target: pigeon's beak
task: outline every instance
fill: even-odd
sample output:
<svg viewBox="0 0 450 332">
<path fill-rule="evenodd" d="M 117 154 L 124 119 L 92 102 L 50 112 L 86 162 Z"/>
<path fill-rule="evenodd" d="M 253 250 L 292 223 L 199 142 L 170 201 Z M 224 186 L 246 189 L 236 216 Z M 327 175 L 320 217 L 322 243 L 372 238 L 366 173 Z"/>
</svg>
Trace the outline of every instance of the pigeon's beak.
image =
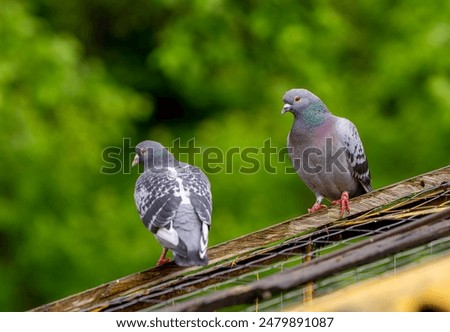
<svg viewBox="0 0 450 332">
<path fill-rule="evenodd" d="M 133 160 L 132 165 L 132 167 L 137 166 L 135 165 L 139 164 L 139 156 L 137 153 Z"/>
<path fill-rule="evenodd" d="M 292 111 L 292 105 L 287 103 L 286 103 L 281 111 L 281 113 L 282 115 L 287 112 Z"/>
</svg>

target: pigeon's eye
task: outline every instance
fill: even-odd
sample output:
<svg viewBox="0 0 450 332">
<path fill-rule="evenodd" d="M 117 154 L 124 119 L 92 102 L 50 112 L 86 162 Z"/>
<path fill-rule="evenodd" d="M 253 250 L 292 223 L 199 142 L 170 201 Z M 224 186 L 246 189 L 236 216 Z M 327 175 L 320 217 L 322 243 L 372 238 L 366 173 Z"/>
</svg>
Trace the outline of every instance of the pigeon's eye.
<svg viewBox="0 0 450 332">
<path fill-rule="evenodd" d="M 299 102 L 301 99 L 301 97 L 300 96 L 296 96 L 294 99 L 295 102 Z"/>
<path fill-rule="evenodd" d="M 142 154 L 146 153 L 148 149 L 147 148 L 143 148 L 140 150 L 141 154 Z"/>
</svg>

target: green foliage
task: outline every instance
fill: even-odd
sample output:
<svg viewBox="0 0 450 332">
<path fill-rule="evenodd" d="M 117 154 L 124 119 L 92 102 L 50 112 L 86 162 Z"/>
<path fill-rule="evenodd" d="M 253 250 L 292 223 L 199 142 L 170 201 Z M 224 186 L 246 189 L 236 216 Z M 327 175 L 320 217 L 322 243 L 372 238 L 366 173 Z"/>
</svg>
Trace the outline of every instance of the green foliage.
<svg viewBox="0 0 450 332">
<path fill-rule="evenodd" d="M 0 308 L 5 310 L 24 309 L 83 289 L 128 272 L 124 264 L 115 267 L 115 259 L 125 254 L 124 261 L 141 251 L 132 238 L 128 241 L 123 241 L 134 225 L 126 220 L 135 217 L 132 196 L 132 181 L 120 179 L 113 183 L 110 176 L 99 174 L 102 166 L 102 151 L 106 146 L 121 143 L 122 136 L 133 134 L 132 121 L 143 117 L 149 110 L 147 103 L 134 92 L 113 82 L 99 62 L 82 60 L 80 44 L 72 37 L 51 32 L 42 21 L 29 15 L 20 4 L 9 1 L 1 5 L 0 18 L 0 106 L 1 119 L 0 142 L 2 156 L 0 182 L 0 236 L 1 240 Z M 99 268 L 99 262 L 114 267 L 106 269 Z M 129 185 L 128 195 L 124 195 L 125 182 Z M 123 196 L 129 204 L 122 203 Z M 123 206 L 118 211 L 113 206 Z M 129 249 L 135 250 L 127 255 Z"/>
<path fill-rule="evenodd" d="M 290 164 L 281 151 L 292 122 L 290 114 L 280 117 L 282 94 L 290 88 L 305 87 L 319 95 L 333 113 L 351 119 L 357 126 L 364 143 L 376 188 L 449 164 L 450 138 L 450 24 L 450 3 L 442 1 L 401 0 L 397 1 L 299 1 L 143 0 L 128 2 L 113 0 L 47 0 L 23 1 L 2 0 L 0 15 L 0 204 L 0 310 L 21 310 L 45 303 L 153 265 L 161 248 L 142 225 L 135 210 L 132 194 L 137 173 L 128 174 L 130 148 L 121 151 L 122 173 L 102 174 L 104 150 L 111 146 L 122 147 L 123 139 L 130 137 L 132 145 L 145 138 L 157 140 L 170 148 L 178 137 L 182 146 L 193 138 L 204 155 L 180 155 L 181 160 L 190 161 L 207 170 L 213 189 L 214 208 L 210 244 L 216 244 L 304 213 L 315 197 L 290 170 Z M 212 147 L 222 152 L 221 170 L 208 163 L 207 156 L 215 161 Z M 254 162 L 240 158 L 236 151 L 247 152 Z"/>
</svg>

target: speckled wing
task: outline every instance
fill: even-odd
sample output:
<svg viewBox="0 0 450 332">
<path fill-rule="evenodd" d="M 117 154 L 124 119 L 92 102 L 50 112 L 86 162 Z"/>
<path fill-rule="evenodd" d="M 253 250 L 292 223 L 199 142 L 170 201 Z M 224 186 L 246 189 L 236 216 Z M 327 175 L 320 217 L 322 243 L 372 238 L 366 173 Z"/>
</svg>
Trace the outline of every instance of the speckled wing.
<svg viewBox="0 0 450 332">
<path fill-rule="evenodd" d="M 209 227 L 211 225 L 212 203 L 212 198 L 210 186 L 210 183 L 206 175 L 198 168 L 189 164 L 181 163 L 181 169 L 177 175 L 181 178 L 186 191 L 188 191 L 191 203 L 200 220 Z"/>
<path fill-rule="evenodd" d="M 194 166 L 180 162 L 180 166 L 177 170 L 177 175 L 178 179 L 189 199 L 189 204 L 192 208 L 196 219 L 191 219 L 190 226 L 184 226 L 189 228 L 191 233 L 189 237 L 184 236 L 186 245 L 188 249 L 188 256 L 185 260 L 178 259 L 178 265 L 206 265 L 208 261 L 207 254 L 208 239 L 211 222 L 212 204 L 212 199 L 209 180 L 201 170 Z M 182 201 L 182 206 L 185 206 Z M 202 223 L 199 226 L 198 222 Z"/>
<path fill-rule="evenodd" d="M 177 187 L 177 183 L 171 172 L 166 169 L 158 169 L 146 170 L 137 180 L 135 188 L 134 196 L 137 209 L 143 222 L 148 229 L 154 233 L 160 228 L 168 226 L 175 216 L 181 202 L 181 197 L 174 195 Z"/>
<path fill-rule="evenodd" d="M 338 127 L 337 131 L 343 134 L 343 140 L 346 150 L 346 156 L 350 166 L 351 167 L 350 172 L 359 182 L 366 192 L 372 191 L 371 182 L 371 177 L 367 159 L 364 150 L 363 145 L 358 133 L 356 126 L 350 121 L 344 118 L 337 118 L 339 119 L 337 123 Z"/>
</svg>

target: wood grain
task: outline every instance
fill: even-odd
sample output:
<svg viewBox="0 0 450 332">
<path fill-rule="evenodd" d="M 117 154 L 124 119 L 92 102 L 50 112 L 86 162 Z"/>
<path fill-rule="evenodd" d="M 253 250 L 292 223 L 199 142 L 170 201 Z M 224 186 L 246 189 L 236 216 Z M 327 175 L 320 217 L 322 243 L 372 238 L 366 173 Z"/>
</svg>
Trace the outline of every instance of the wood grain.
<svg viewBox="0 0 450 332">
<path fill-rule="evenodd" d="M 303 232 L 310 231 L 336 222 L 339 212 L 336 206 L 313 214 L 307 214 L 237 238 L 209 248 L 208 253 L 210 264 L 205 268 L 183 268 L 170 264 L 154 268 L 121 278 L 88 290 L 36 308 L 31 311 L 96 311 L 101 310 L 115 303 L 126 301 L 132 301 L 136 297 L 148 294 L 161 285 L 174 283 L 183 278 L 196 273 L 206 273 L 210 270 L 225 268 L 230 264 L 229 260 L 237 257 L 243 259 L 257 249 L 297 236 Z M 406 196 L 414 194 L 450 180 L 450 165 L 440 169 L 411 178 L 364 195 L 351 200 L 351 217 L 377 208 Z M 219 219 L 214 223 L 220 223 Z"/>
</svg>

